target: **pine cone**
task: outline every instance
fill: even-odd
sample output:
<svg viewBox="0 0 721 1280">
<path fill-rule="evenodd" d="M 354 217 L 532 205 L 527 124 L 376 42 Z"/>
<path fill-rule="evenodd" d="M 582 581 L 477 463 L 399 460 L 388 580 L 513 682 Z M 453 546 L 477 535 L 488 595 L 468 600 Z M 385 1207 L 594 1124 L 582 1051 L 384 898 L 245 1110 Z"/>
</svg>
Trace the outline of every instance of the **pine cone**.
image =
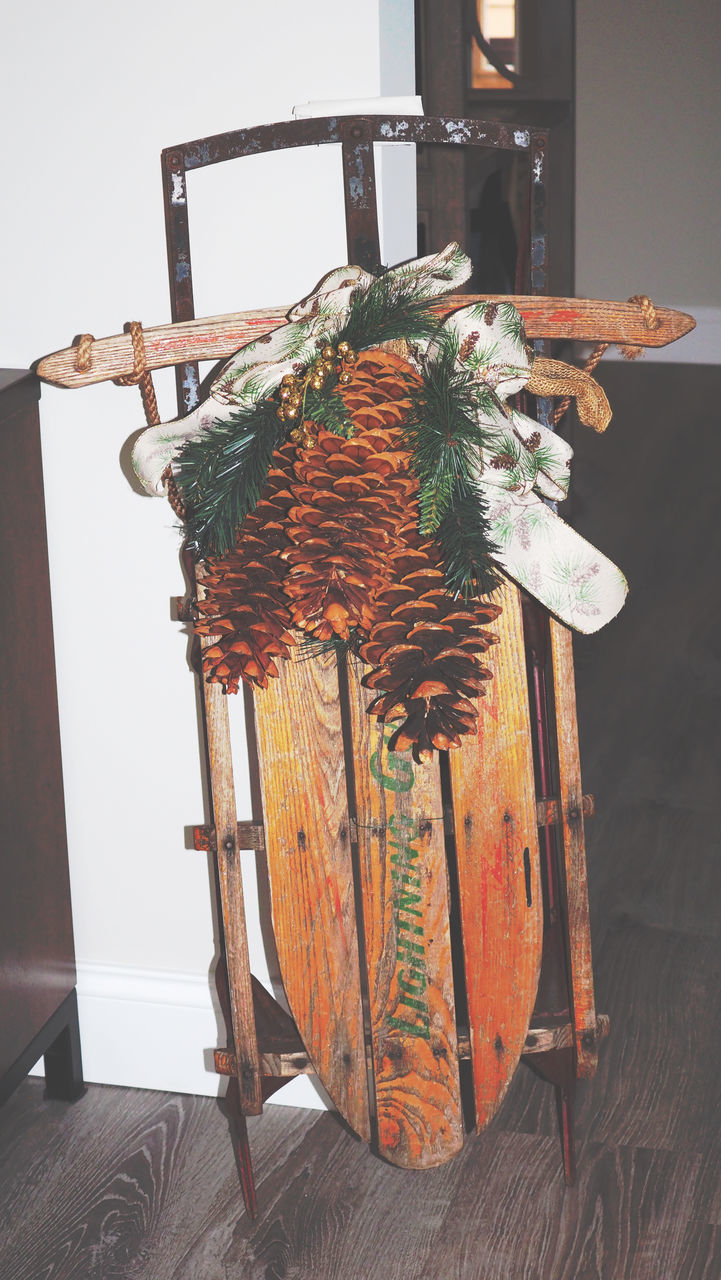
<svg viewBox="0 0 721 1280">
<path fill-rule="evenodd" d="M 207 560 L 208 572 L 203 581 L 205 598 L 197 604 L 200 618 L 195 625 L 196 634 L 220 637 L 203 652 L 203 669 L 209 682 L 221 682 L 229 693 L 238 691 L 240 679 L 265 689 L 269 677 L 279 675 L 274 658 L 287 658 L 294 640 L 289 631 L 291 617 L 282 584 L 286 568 L 279 554 L 289 545 L 285 529 L 287 513 L 293 502 L 290 490 L 295 449 L 287 442 L 276 451 L 263 494 L 254 511 L 246 517 L 233 550 L 222 558 Z"/>
<path fill-rule="evenodd" d="M 368 688 L 382 691 L 367 709 L 385 721 L 403 721 L 388 743 L 390 751 L 412 749 L 417 764 L 432 757 L 433 749 L 446 750 L 460 745 L 462 735 L 475 731 L 478 713 L 471 699 L 480 697 L 491 674 L 476 658 L 498 640 L 481 625 L 500 615 L 501 607 L 489 601 L 466 606 L 451 597 L 445 587 L 441 556 L 435 543 L 418 535 L 416 518 L 399 530 L 398 545 L 391 553 L 387 567 L 388 584 L 377 594 L 379 620 L 374 624 L 368 641 L 360 649 L 361 657 L 376 668 L 361 681 Z M 415 518 L 416 510 L 407 513 Z"/>
<path fill-rule="evenodd" d="M 401 447 L 399 425 L 410 406 L 409 387 L 419 379 L 409 364 L 399 357 L 378 349 L 360 354 L 354 367 L 352 383 L 338 388 L 355 432 L 349 440 L 321 428 L 315 443 L 299 451 L 295 463 L 294 504 L 289 510 L 286 530 L 291 546 L 281 553 L 290 569 L 283 586 L 291 605 L 293 625 L 324 643 L 335 635 L 347 640 L 354 629 L 367 635 L 373 621 L 375 596 L 385 580 L 386 559 L 417 483 L 408 471 L 408 455 Z"/>
</svg>

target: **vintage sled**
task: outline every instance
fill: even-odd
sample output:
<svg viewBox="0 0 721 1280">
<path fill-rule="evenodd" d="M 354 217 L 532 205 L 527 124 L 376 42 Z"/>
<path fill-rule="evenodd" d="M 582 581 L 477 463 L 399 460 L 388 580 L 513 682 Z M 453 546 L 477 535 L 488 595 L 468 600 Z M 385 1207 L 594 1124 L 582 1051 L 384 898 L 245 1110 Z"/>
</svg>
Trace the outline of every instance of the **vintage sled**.
<svg viewBox="0 0 721 1280">
<path fill-rule="evenodd" d="M 258 811 L 237 821 L 226 697 L 219 685 L 202 682 L 213 810 L 211 822 L 195 829 L 196 846 L 216 855 L 225 947 L 218 983 L 227 1011 L 229 1044 L 216 1052 L 216 1069 L 228 1077 L 245 1202 L 254 1215 L 256 1204 L 245 1117 L 261 1113 L 264 1100 L 292 1076 L 315 1072 L 348 1125 L 383 1157 L 404 1168 L 422 1169 L 448 1160 L 464 1144 L 463 1064 L 467 1062 L 477 1130 L 497 1112 L 521 1057 L 528 1057 L 559 1093 L 565 1177 L 574 1179 L 572 1096 L 577 1076 L 592 1076 L 608 1021 L 594 1011 L 583 820 L 593 812 L 593 798 L 582 796 L 570 631 L 505 580 L 488 696 L 481 700 L 477 734 L 456 750 L 418 766 L 407 752 L 390 752 L 385 726 L 365 713 L 369 698 L 357 660 L 295 651 L 266 689 L 247 698 Z M 409 120 L 354 117 L 299 121 L 231 133 L 169 149 L 163 159 L 174 324 L 145 332 L 142 363 L 127 334 L 47 356 L 38 367 L 41 378 L 74 387 L 109 378 L 147 380 L 150 369 L 176 363 L 181 411 L 198 403 L 198 359 L 217 358 L 283 323 L 283 309 L 194 320 L 186 183 L 187 169 L 282 147 L 338 143 L 342 146 L 349 261 L 368 268 L 380 259 L 373 171 L 373 141 L 476 145 L 526 151 L 530 159 L 531 294 L 514 298 L 531 339 L 563 338 L 662 346 L 694 327 L 690 317 L 658 308 L 651 329 L 638 305 L 543 297 L 547 251 L 544 226 L 545 139 L 541 132 L 480 121 Z M 239 852 L 254 849 L 267 870 L 274 934 L 290 1015 L 250 974 Z M 438 300 L 447 312 L 474 299 L 465 295 Z M 189 596 L 204 593 L 201 573 Z"/>
</svg>

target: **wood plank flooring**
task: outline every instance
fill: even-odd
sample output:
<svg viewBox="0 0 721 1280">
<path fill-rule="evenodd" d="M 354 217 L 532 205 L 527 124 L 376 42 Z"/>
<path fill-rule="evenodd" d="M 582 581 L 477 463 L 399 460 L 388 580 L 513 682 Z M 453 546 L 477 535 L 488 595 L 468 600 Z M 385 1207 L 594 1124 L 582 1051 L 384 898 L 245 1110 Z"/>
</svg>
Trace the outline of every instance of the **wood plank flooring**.
<svg viewBox="0 0 721 1280">
<path fill-rule="evenodd" d="M 449 1164 L 421 1173 L 401 1171 L 376 1159 L 331 1115 L 273 1106 L 249 1123 L 261 1217 L 251 1224 L 243 1210 L 225 1117 L 213 1100 L 94 1086 L 75 1106 L 42 1100 L 42 1082 L 27 1080 L 0 1112 L 0 1280 L 563 1280 L 721 1280 L 721 857 L 718 810 L 721 708 L 718 577 L 721 554 L 716 498 L 721 457 L 719 368 L 600 366 L 616 417 L 605 440 L 579 433 L 574 473 L 576 526 L 622 565 L 631 581 L 630 603 L 609 629 L 575 644 L 584 788 L 597 796 L 598 816 L 587 825 L 597 1007 L 612 1016 L 611 1038 L 601 1046 L 598 1076 L 578 1087 L 578 1186 L 563 1185 L 552 1091 L 522 1066 L 496 1119 Z"/>
</svg>

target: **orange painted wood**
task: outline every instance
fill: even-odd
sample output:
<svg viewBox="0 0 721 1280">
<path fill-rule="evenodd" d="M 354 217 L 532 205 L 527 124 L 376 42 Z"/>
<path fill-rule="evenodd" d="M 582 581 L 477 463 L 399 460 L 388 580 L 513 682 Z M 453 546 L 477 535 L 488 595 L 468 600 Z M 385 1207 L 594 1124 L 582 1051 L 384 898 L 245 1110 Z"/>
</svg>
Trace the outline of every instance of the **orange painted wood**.
<svg viewBox="0 0 721 1280">
<path fill-rule="evenodd" d="M 347 800 L 336 660 L 334 655 L 310 659 L 296 650 L 291 660 L 279 664 L 281 674 L 255 695 L 255 724 L 259 756 L 272 915 L 279 964 L 291 1012 L 318 1075 L 340 1113 L 362 1138 L 370 1140 L 366 1061 L 351 850 L 351 831 Z"/>
<path fill-rule="evenodd" d="M 598 1059 L 594 985 L 593 978 L 581 778 L 571 630 L 551 618 L 550 628 L 559 776 L 559 787 L 568 926 L 569 959 L 574 1033 L 578 1076 L 591 1077 L 596 1071 Z"/>
<path fill-rule="evenodd" d="M 349 688 L 364 936 L 372 1041 L 372 1065 L 375 1084 L 378 1150 L 388 1161 L 405 1168 L 426 1168 L 446 1161 L 462 1147 L 463 1135 L 450 940 L 447 874 L 439 761 L 415 767 L 409 753 L 388 753 L 386 742 L 393 732 L 365 713 L 374 695 L 360 685 L 361 668 L 349 662 Z"/>
<path fill-rule="evenodd" d="M 474 295 L 458 294 L 440 298 L 434 310 L 443 315 L 477 301 L 512 302 L 522 314 L 529 339 L 544 337 L 662 347 L 683 336 L 695 327 L 695 320 L 687 314 L 667 308 L 657 307 L 658 329 L 647 329 L 638 304 L 600 300 L 534 296 Z M 156 326 L 144 330 L 147 367 L 151 370 L 193 360 L 213 360 L 232 355 L 243 345 L 285 324 L 290 305 Z M 74 346 L 45 356 L 37 363 L 36 371 L 43 380 L 63 387 L 79 387 L 130 374 L 135 368 L 130 334 L 121 334 L 96 340 L 91 347 L 89 368 L 82 370 L 76 369 L 77 350 Z"/>
<path fill-rule="evenodd" d="M 450 753 L 452 791 L 477 1129 L 483 1129 L 498 1108 L 522 1053 L 536 997 L 541 958 L 543 923 L 535 788 L 531 745 L 528 695 L 520 603 L 518 589 L 507 581 L 495 596 L 504 610 L 491 626 L 501 642 L 483 657 L 494 673 L 486 697 L 479 700 L 478 735 Z"/>
<path fill-rule="evenodd" d="M 261 1072 L 256 1033 L 241 869 L 239 860 L 238 830 L 227 701 L 219 684 L 210 684 L 202 680 L 214 825 L 217 843 L 217 861 L 227 965 L 229 977 L 232 1029 L 236 1054 L 238 1086 L 241 1109 L 248 1116 L 262 1113 Z M 197 574 L 198 596 L 203 597 L 202 571 L 199 567 Z M 215 637 L 203 637 L 200 645 L 207 647 L 215 642 Z"/>
</svg>

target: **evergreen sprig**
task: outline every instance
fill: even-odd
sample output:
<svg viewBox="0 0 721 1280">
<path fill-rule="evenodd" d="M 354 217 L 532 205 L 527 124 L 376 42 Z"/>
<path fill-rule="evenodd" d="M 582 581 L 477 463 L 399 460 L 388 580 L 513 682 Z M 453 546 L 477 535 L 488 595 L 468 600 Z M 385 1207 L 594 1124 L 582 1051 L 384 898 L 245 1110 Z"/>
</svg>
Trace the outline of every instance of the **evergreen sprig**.
<svg viewBox="0 0 721 1280">
<path fill-rule="evenodd" d="M 439 330 L 444 319 L 431 311 L 433 299 L 419 298 L 417 286 L 413 278 L 397 277 L 389 272 L 375 279 L 364 292 L 358 291 L 352 300 L 347 321 L 342 330 L 334 338 L 334 342 L 346 341 L 356 351 L 390 341 L 403 339 L 411 343 L 430 340 Z"/>
<path fill-rule="evenodd" d="M 473 599 L 491 593 L 499 584 L 500 578 L 491 556 L 498 549 L 491 539 L 485 499 L 481 487 L 475 479 L 457 479 L 454 485 L 451 503 L 439 526 L 437 540 L 442 552 L 446 585 L 451 594 Z"/>
<path fill-rule="evenodd" d="M 315 659 L 334 653 L 338 658 L 348 655 L 357 656 L 361 645 L 367 637 L 356 628 L 351 628 L 348 640 L 335 634 L 323 641 L 306 635 L 301 642 L 298 651 L 300 661 Z"/>
<path fill-rule="evenodd" d="M 189 511 L 186 524 L 190 542 L 200 557 L 212 554 L 221 556 L 232 550 L 244 518 L 256 505 L 266 481 L 274 451 L 283 438 L 285 428 L 277 416 L 277 402 L 263 399 L 251 407 L 238 409 L 228 420 L 216 423 L 199 438 L 186 441 L 177 460 L 176 478 Z"/>
<path fill-rule="evenodd" d="M 485 432 L 478 422 L 479 389 L 472 372 L 457 365 L 458 341 L 456 334 L 447 331 L 440 334 L 433 358 L 426 363 L 420 387 L 411 392 L 412 406 L 406 424 L 406 441 L 419 482 L 420 531 L 435 537 L 442 551 L 448 589 L 454 594 L 472 597 L 484 594 L 499 583 L 492 565 L 491 556 L 497 549 L 490 539 L 487 509 L 477 477 L 479 452 L 486 442 Z"/>
<path fill-rule="evenodd" d="M 308 390 L 305 402 L 304 417 L 327 430 L 349 439 L 355 429 L 349 419 L 349 411 L 337 390 L 337 378 L 332 385 L 329 378 L 322 391 Z"/>
</svg>

